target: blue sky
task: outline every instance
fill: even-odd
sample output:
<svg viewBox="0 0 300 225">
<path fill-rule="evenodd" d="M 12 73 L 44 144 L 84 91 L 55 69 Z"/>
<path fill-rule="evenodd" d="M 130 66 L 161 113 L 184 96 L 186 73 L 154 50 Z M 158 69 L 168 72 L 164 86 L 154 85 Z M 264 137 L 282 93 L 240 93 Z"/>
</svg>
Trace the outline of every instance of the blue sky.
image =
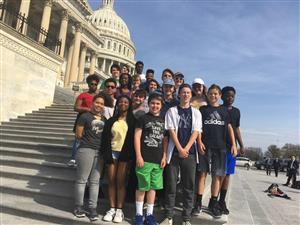
<svg viewBox="0 0 300 225">
<path fill-rule="evenodd" d="M 261 147 L 264 151 L 271 143 L 280 146 L 286 143 L 299 144 L 299 58 L 299 1 L 257 1 L 253 0 L 243 1 L 208 1 L 196 0 L 192 1 L 180 0 L 173 1 L 141 0 L 129 1 L 115 0 L 114 7 L 117 13 L 126 22 L 137 51 L 135 59 L 144 61 L 145 68 L 153 68 L 156 72 L 156 78 L 160 79 L 161 71 L 166 67 L 184 73 L 187 82 L 191 82 L 195 77 L 201 77 L 209 87 L 214 82 L 222 87 L 226 85 L 234 86 L 237 91 L 235 104 L 241 111 L 241 130 L 246 147 Z M 101 4 L 102 0 L 88 0 L 94 10 L 98 9 Z"/>
</svg>

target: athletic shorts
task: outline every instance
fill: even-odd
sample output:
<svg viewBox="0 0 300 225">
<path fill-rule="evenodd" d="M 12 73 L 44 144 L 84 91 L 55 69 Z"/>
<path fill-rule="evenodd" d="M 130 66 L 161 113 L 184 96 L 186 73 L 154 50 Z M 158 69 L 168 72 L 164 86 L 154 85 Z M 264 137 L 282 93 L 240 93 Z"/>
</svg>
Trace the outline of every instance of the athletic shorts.
<svg viewBox="0 0 300 225">
<path fill-rule="evenodd" d="M 200 172 L 206 172 L 211 173 L 212 176 L 225 176 L 226 174 L 226 149 L 206 149 L 205 154 L 203 155 L 199 154 L 199 163 L 197 167 L 197 171 Z"/>
<path fill-rule="evenodd" d="M 231 153 L 231 151 L 227 150 L 226 153 L 226 175 L 230 175 L 235 173 L 236 157 L 233 157 Z"/>
<path fill-rule="evenodd" d="M 147 162 L 144 162 L 144 166 L 141 168 L 136 167 L 136 172 L 138 183 L 138 190 L 143 191 L 148 191 L 152 189 L 154 190 L 158 190 L 163 189 L 163 170 L 164 169 L 160 168 L 160 164 Z"/>
</svg>

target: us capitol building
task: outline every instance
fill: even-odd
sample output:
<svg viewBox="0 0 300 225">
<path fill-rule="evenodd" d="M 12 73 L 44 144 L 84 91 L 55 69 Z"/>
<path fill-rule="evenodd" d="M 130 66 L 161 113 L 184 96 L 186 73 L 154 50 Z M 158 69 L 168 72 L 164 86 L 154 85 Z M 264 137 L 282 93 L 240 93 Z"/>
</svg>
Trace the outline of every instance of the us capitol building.
<svg viewBox="0 0 300 225">
<path fill-rule="evenodd" d="M 69 89 L 74 85 L 79 86 L 84 84 L 86 76 L 97 73 L 102 81 L 110 77 L 110 68 L 112 64 L 129 65 L 131 73 L 134 73 L 135 56 L 136 50 L 126 23 L 118 16 L 114 9 L 114 0 L 102 0 L 102 4 L 99 0 L 99 10 L 93 11 L 87 0 L 0 0 L 0 68 L 1 72 L 0 81 L 0 100 L 1 106 L 0 122 L 7 120 L 48 105 L 52 103 L 56 85 Z"/>
</svg>

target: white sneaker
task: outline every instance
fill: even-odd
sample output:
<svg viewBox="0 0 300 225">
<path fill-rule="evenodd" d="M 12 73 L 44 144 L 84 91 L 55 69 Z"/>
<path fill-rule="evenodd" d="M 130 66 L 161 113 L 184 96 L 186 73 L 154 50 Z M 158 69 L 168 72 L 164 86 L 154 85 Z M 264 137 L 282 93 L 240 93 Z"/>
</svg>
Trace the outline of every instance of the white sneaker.
<svg viewBox="0 0 300 225">
<path fill-rule="evenodd" d="M 173 225 L 173 220 L 168 218 L 166 218 L 159 224 L 162 225 Z"/>
<path fill-rule="evenodd" d="M 76 167 L 76 161 L 73 159 L 71 159 L 67 164 L 68 167 Z"/>
<path fill-rule="evenodd" d="M 110 210 L 106 212 L 106 214 L 103 218 L 104 221 L 111 222 L 113 219 L 116 213 L 116 210 L 113 208 L 110 209 Z"/>
<path fill-rule="evenodd" d="M 117 209 L 114 217 L 113 222 L 117 223 L 121 223 L 123 221 L 124 217 L 124 215 L 122 209 Z"/>
</svg>

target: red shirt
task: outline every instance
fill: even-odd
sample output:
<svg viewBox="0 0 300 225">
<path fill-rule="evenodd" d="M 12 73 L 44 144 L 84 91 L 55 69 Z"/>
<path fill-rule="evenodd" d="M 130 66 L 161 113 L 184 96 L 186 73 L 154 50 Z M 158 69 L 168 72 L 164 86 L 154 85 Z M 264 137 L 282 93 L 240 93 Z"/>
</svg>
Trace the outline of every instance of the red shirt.
<svg viewBox="0 0 300 225">
<path fill-rule="evenodd" d="M 82 107 L 84 107 L 91 108 L 93 103 L 93 97 L 95 97 L 86 92 L 85 92 L 83 93 L 82 93 L 78 96 L 76 101 L 78 100 L 82 100 L 81 108 Z"/>
</svg>

